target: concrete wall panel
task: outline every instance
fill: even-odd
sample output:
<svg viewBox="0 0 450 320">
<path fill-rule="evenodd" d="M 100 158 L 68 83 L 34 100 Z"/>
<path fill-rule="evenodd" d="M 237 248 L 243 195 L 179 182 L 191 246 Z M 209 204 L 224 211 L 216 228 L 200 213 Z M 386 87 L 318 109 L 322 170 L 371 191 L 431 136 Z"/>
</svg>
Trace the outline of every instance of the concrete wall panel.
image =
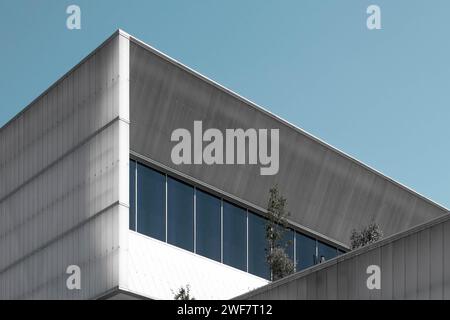
<svg viewBox="0 0 450 320">
<path fill-rule="evenodd" d="M 136 40 L 132 39 L 130 53 L 130 137 L 131 149 L 135 155 L 206 184 L 247 203 L 262 211 L 266 208 L 269 189 L 277 182 L 288 200 L 292 222 L 348 245 L 351 230 L 366 225 L 374 218 L 387 236 L 399 232 L 443 214 L 446 210 L 389 179 L 304 132 L 283 121 L 245 100 L 191 71 Z M 204 130 L 215 127 L 223 132 L 228 128 L 280 129 L 280 170 L 276 176 L 260 176 L 259 165 L 174 165 L 170 158 L 172 146 L 176 145 L 169 140 L 174 129 L 183 128 L 193 131 L 194 120 L 202 120 Z"/>
<path fill-rule="evenodd" d="M 128 86 L 128 56 L 124 59 L 119 57 L 120 50 L 129 52 L 128 39 L 117 33 L 56 83 L 0 130 L 0 299 L 29 299 L 40 298 L 65 299 L 92 298 L 119 285 L 119 248 L 126 249 L 119 228 L 128 228 L 128 174 L 129 152 L 127 111 L 129 106 L 125 104 L 127 92 L 121 95 L 118 91 L 120 86 Z M 82 272 L 82 290 L 68 291 L 65 285 L 66 269 L 69 264 L 80 265 Z M 124 195 L 123 184 L 127 191 Z"/>
</svg>

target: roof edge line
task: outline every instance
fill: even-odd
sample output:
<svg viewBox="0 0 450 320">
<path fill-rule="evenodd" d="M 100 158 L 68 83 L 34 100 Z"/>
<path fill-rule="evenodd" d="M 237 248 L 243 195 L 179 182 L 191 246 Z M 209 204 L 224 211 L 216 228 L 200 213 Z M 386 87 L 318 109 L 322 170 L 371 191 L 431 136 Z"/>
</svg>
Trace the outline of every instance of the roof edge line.
<svg viewBox="0 0 450 320">
<path fill-rule="evenodd" d="M 166 60 L 180 67 L 191 74 L 209 83 L 219 89 L 231 95 L 253 108 L 261 112 L 309 138 L 319 143 L 328 149 L 346 158 L 356 164 L 372 172 L 397 186 L 446 212 L 450 211 L 450 209 L 425 196 L 417 191 L 397 181 L 385 174 L 339 149 L 301 128 L 293 124 L 252 101 L 244 97 L 189 67 L 178 61 L 139 39 L 118 28 L 116 31 L 86 56 L 67 72 L 64 74 L 8 121 L 0 128 L 0 133 L 13 122 L 17 119 L 33 105 L 61 82 L 75 70 L 91 57 L 116 36 L 122 36 L 133 42 L 154 53 Z"/>
<path fill-rule="evenodd" d="M 242 102 L 276 120 L 305 136 L 317 142 L 328 149 L 340 155 L 358 165 L 374 173 L 384 179 L 390 182 L 413 195 L 418 197 L 432 205 L 437 207 L 446 212 L 450 211 L 450 209 L 425 196 L 417 191 L 397 181 L 367 164 L 319 138 L 303 129 L 295 125 L 254 102 L 249 99 L 244 97 L 228 88 L 220 84 L 197 71 L 187 66 L 175 59 L 162 52 L 141 40 L 131 35 L 127 34 L 130 41 L 148 50 L 181 68 L 193 75 L 205 81 L 219 89 L 233 96 Z"/>
<path fill-rule="evenodd" d="M 0 135 L 3 130 L 16 120 L 32 106 L 47 94 L 78 68 L 107 44 L 113 39 L 117 36 L 123 36 L 130 40 L 129 35 L 120 29 L 118 29 L 105 40 L 77 63 L 55 81 L 46 89 L 29 103 L 2 126 L 0 128 Z"/>
</svg>

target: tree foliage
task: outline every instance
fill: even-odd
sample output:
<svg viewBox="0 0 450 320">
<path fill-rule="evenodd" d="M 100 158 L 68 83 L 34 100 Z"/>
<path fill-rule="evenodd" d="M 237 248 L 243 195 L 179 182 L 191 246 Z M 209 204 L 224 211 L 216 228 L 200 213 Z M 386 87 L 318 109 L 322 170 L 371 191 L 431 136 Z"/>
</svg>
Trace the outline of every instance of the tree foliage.
<svg viewBox="0 0 450 320">
<path fill-rule="evenodd" d="M 351 235 L 350 239 L 351 243 L 351 249 L 353 250 L 367 245 L 375 242 L 382 239 L 383 235 L 382 231 L 379 226 L 373 220 L 369 225 L 365 227 L 360 230 L 353 229 Z"/>
<path fill-rule="evenodd" d="M 294 271 L 294 265 L 292 261 L 286 253 L 284 248 L 278 247 L 274 247 L 271 251 L 267 256 L 267 261 L 271 267 L 272 277 L 273 281 L 281 279 L 293 273 Z"/>
<path fill-rule="evenodd" d="M 287 200 L 279 193 L 278 185 L 276 185 L 270 189 L 269 194 L 268 209 L 267 207 L 268 217 L 266 228 L 267 252 L 266 259 L 271 271 L 272 276 L 272 280 L 277 280 L 286 277 L 294 272 L 294 264 L 285 251 L 285 245 L 282 244 L 287 225 L 287 221 L 286 220 L 290 213 L 286 211 Z"/>
<path fill-rule="evenodd" d="M 190 286 L 188 285 L 187 284 L 185 289 L 185 287 L 180 287 L 179 290 L 175 293 L 174 294 L 174 300 L 195 300 L 195 298 L 190 295 Z"/>
</svg>

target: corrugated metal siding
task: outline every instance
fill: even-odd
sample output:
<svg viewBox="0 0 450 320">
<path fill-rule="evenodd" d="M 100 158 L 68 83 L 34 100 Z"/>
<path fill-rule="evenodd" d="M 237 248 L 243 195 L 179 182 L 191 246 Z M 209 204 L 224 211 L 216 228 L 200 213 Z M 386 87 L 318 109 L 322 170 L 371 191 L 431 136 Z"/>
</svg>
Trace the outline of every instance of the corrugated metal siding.
<svg viewBox="0 0 450 320">
<path fill-rule="evenodd" d="M 400 234 L 376 244 L 355 251 L 277 282 L 245 295 L 240 298 L 255 300 L 264 299 L 410 299 L 450 299 L 450 214 L 403 234 Z M 369 265 L 378 265 L 381 269 L 381 290 L 369 290 L 366 285 L 367 277 L 366 270 Z"/>
<path fill-rule="evenodd" d="M 16 118 L 0 130 L 0 299 L 21 298 L 90 298 L 118 285 L 119 222 L 121 215 L 127 215 L 128 198 L 119 198 L 119 174 L 124 180 L 129 177 L 122 172 L 128 172 L 128 142 L 119 144 L 121 134 L 128 136 L 128 122 L 121 120 L 124 107 L 119 92 L 120 82 L 128 81 L 128 74 L 119 77 L 120 62 L 119 51 L 124 46 L 122 37 L 116 35 L 58 82 Z M 70 291 L 66 289 L 66 269 L 72 263 L 81 267 L 83 285 L 81 290 Z"/>
<path fill-rule="evenodd" d="M 348 245 L 351 230 L 368 224 L 373 217 L 387 236 L 402 231 L 443 214 L 446 210 L 393 182 L 356 161 L 352 160 L 304 133 L 293 128 L 197 75 L 190 72 L 140 44 L 132 42 L 130 58 L 130 107 L 131 115 L 130 142 L 132 151 L 178 171 L 261 208 L 266 208 L 269 189 L 278 182 L 282 192 L 288 200 L 292 221 Z M 276 176 L 261 176 L 258 165 L 174 165 L 170 159 L 171 149 L 174 144 L 170 142 L 171 133 L 178 128 L 186 128 L 192 132 L 194 120 L 203 120 L 203 129 L 216 128 L 223 132 L 228 128 L 280 128 L 280 170 Z"/>
</svg>

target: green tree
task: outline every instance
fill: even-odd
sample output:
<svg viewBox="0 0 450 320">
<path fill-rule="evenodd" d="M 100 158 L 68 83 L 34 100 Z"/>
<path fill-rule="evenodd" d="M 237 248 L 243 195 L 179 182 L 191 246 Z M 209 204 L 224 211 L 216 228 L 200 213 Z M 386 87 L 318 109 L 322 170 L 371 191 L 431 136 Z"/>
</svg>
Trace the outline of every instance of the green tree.
<svg viewBox="0 0 450 320">
<path fill-rule="evenodd" d="M 287 245 L 282 243 L 283 241 L 287 226 L 287 222 L 286 220 L 290 213 L 286 211 L 287 200 L 279 193 L 278 185 L 276 185 L 270 189 L 269 193 L 268 208 L 267 207 L 268 214 L 268 218 L 266 226 L 266 238 L 267 242 L 266 255 L 266 259 L 271 271 L 272 279 L 273 281 L 286 277 L 294 272 L 294 264 L 285 251 Z"/>
<path fill-rule="evenodd" d="M 195 300 L 195 298 L 190 296 L 190 286 L 186 284 L 186 288 L 182 287 L 180 287 L 178 291 L 175 293 L 174 294 L 174 300 Z"/>
<path fill-rule="evenodd" d="M 351 247 L 352 250 L 362 247 L 380 240 L 383 236 L 383 233 L 379 225 L 372 221 L 369 225 L 359 230 L 353 229 L 350 237 Z"/>
</svg>

